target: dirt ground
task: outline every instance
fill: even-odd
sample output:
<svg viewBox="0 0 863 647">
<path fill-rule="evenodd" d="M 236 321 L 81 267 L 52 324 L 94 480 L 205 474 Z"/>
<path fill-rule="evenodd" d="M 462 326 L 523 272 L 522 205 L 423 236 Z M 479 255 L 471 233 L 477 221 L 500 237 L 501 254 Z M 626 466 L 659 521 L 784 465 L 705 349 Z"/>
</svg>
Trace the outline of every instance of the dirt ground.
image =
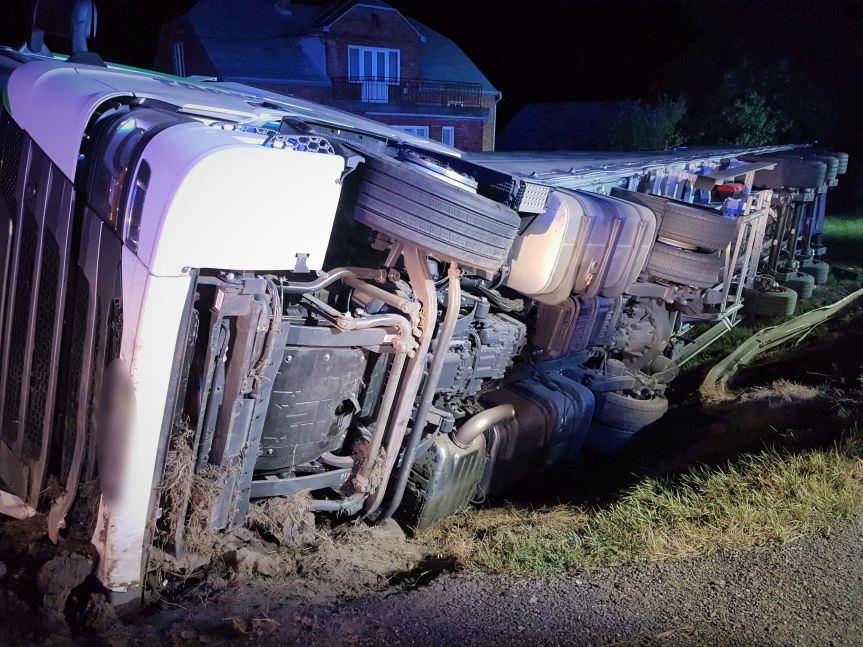
<svg viewBox="0 0 863 647">
<path fill-rule="evenodd" d="M 353 523 L 319 534 L 313 547 L 300 550 L 268 542 L 250 530 L 240 531 L 220 545 L 213 565 L 181 579 L 167 569 L 151 575 L 166 591 L 135 617 L 121 622 L 100 593 L 90 572 L 94 557 L 82 538 L 69 537 L 56 549 L 47 542 L 37 521 L 0 523 L 0 630 L 3 644 L 213 645 L 218 644 L 511 644 L 644 645 L 863 644 L 863 521 L 846 522 L 828 534 L 807 534 L 786 545 L 678 561 L 649 563 L 550 578 L 514 577 L 457 569 L 453 559 L 436 555 L 435 547 L 405 536 L 394 522 L 371 528 Z M 863 347 L 851 342 L 863 321 L 860 311 L 811 335 L 795 353 L 765 358 L 742 373 L 737 386 L 757 392 L 728 412 L 702 410 L 692 394 L 702 372 L 692 371 L 677 385 L 679 401 L 662 423 L 644 434 L 626 454 L 609 460 L 590 456 L 526 489 L 514 503 L 605 503 L 634 479 L 647 475 L 672 474 L 696 463 L 718 464 L 738 454 L 778 443 L 792 450 L 829 443 L 835 430 L 819 423 L 850 393 L 859 395 Z M 770 406 L 770 399 L 792 396 L 756 388 L 788 377 L 826 397 L 810 397 L 791 406 Z M 764 436 L 765 414 L 777 429 L 774 435 Z"/>
<path fill-rule="evenodd" d="M 859 645 L 863 640 L 863 522 L 852 522 L 827 535 L 809 535 L 783 547 L 681 561 L 647 564 L 550 579 L 516 579 L 478 573 L 443 574 L 424 587 L 397 590 L 390 595 L 368 596 L 342 603 L 283 604 L 278 599 L 259 597 L 257 608 L 249 608 L 246 597 L 222 599 L 216 604 L 169 608 L 131 629 L 132 636 L 148 644 L 242 644 L 250 640 L 263 645 L 305 644 L 310 645 L 572 644 L 583 645 Z"/>
</svg>

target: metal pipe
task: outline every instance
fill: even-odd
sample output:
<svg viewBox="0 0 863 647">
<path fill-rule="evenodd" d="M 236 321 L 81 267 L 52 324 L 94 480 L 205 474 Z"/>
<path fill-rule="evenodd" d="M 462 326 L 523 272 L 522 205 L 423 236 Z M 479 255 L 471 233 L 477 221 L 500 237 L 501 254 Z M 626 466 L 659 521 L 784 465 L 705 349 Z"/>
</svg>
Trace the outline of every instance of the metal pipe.
<svg viewBox="0 0 863 647">
<path fill-rule="evenodd" d="M 427 255 L 412 245 L 402 251 L 412 290 L 422 303 L 419 346 L 416 352 L 411 358 L 404 373 L 392 419 L 387 434 L 386 461 L 381 484 L 367 502 L 364 516 L 368 517 L 374 514 L 381 505 L 398 453 L 403 441 L 414 404 L 426 366 L 427 355 L 434 333 L 437 316 L 436 286 L 429 272 Z"/>
<path fill-rule="evenodd" d="M 376 420 L 375 430 L 370 441 L 369 450 L 364 464 L 359 471 L 359 475 L 365 479 L 369 478 L 381 447 L 384 435 L 390 416 L 407 356 L 405 352 L 399 352 L 394 358 L 390 371 L 390 375 L 387 384 Z"/>
<path fill-rule="evenodd" d="M 515 410 L 512 404 L 502 404 L 482 411 L 472 416 L 454 432 L 451 436 L 454 443 L 463 449 L 468 447 L 477 437 L 489 429 L 500 423 L 515 417 Z"/>
<path fill-rule="evenodd" d="M 420 403 L 414 418 L 414 424 L 399 469 L 398 481 L 389 504 L 382 518 L 390 518 L 401 503 L 411 469 L 416 457 L 416 450 L 425 427 L 426 419 L 437 388 L 445 357 L 450 345 L 458 318 L 461 302 L 461 271 L 456 262 L 451 262 L 448 271 L 448 295 L 447 310 L 442 323 Z"/>
<path fill-rule="evenodd" d="M 362 493 L 356 493 L 342 499 L 328 500 L 317 500 L 310 502 L 308 510 L 315 512 L 344 512 L 351 514 L 361 506 L 364 496 Z"/>
<path fill-rule="evenodd" d="M 371 285 L 355 278 L 349 277 L 344 279 L 343 283 L 357 291 L 362 292 L 372 298 L 383 302 L 409 315 L 414 319 L 419 309 L 419 303 L 404 297 L 400 297 L 376 286 Z"/>
<path fill-rule="evenodd" d="M 302 294 L 315 291 L 324 288 L 340 279 L 349 278 L 363 278 L 375 280 L 379 282 L 386 282 L 387 274 L 387 270 L 383 269 L 376 270 L 365 268 L 341 267 L 322 274 L 316 279 L 308 282 L 293 282 L 283 283 L 279 286 L 285 294 Z"/>
</svg>

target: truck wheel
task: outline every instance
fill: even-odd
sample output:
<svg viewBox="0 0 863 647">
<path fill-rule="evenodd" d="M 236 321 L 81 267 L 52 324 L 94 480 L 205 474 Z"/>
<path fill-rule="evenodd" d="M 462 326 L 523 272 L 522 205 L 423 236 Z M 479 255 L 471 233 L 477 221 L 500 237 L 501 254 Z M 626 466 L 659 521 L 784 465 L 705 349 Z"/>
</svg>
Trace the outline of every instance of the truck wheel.
<svg viewBox="0 0 863 647">
<path fill-rule="evenodd" d="M 518 230 L 520 218 L 512 209 L 465 189 L 450 184 L 432 175 L 385 156 L 367 155 L 365 162 L 348 177 L 345 196 L 356 220 L 373 229 L 397 239 L 415 244 L 441 260 L 451 260 L 479 269 L 495 271 L 505 262 Z"/>
<path fill-rule="evenodd" d="M 713 250 L 720 250 L 736 239 L 737 231 L 736 219 L 724 216 L 715 210 L 663 197 L 626 191 L 616 188 L 611 191 L 612 196 L 649 207 L 656 213 L 659 237 L 680 243 L 682 247 L 690 246 Z"/>
<path fill-rule="evenodd" d="M 664 397 L 658 396 L 647 399 L 638 399 L 622 392 L 611 391 L 597 394 L 594 421 L 608 427 L 612 427 L 633 432 L 637 431 L 661 418 L 666 412 L 668 408 L 668 400 Z"/>
<path fill-rule="evenodd" d="M 781 284 L 790 288 L 796 292 L 799 299 L 806 299 L 812 296 L 815 286 L 815 280 L 813 276 L 800 272 L 795 272 L 786 279 L 781 281 Z"/>
<path fill-rule="evenodd" d="M 769 290 L 759 290 L 751 288 L 744 288 L 742 295 L 744 300 L 744 313 L 753 316 L 778 317 L 788 317 L 794 313 L 798 297 L 796 292 L 790 288 L 782 286 Z"/>
<path fill-rule="evenodd" d="M 646 265 L 646 271 L 653 276 L 673 282 L 694 287 L 705 288 L 711 287 L 719 281 L 719 275 L 722 268 L 722 261 L 716 253 L 705 253 L 683 249 L 662 243 L 656 243 Z"/>
<path fill-rule="evenodd" d="M 818 260 L 806 260 L 801 263 L 800 272 L 812 276 L 816 285 L 823 284 L 828 278 L 830 270 L 830 265 L 824 261 Z"/>
</svg>

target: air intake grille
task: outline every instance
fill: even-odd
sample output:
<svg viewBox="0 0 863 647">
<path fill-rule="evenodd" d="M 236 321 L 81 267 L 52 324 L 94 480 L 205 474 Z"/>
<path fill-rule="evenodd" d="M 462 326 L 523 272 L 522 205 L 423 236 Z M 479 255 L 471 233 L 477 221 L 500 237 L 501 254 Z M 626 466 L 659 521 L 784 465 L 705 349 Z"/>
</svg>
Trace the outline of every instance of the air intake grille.
<svg viewBox="0 0 863 647">
<path fill-rule="evenodd" d="M 0 112 L 0 193 L 11 213 L 15 213 L 15 192 L 17 184 L 20 155 L 23 133 L 12 120 L 6 112 Z"/>
<path fill-rule="evenodd" d="M 27 209 L 24 215 L 21 236 L 17 277 L 12 315 L 12 324 L 9 351 L 8 377 L 4 417 L 4 437 L 12 443 L 17 437 L 17 424 L 19 420 L 20 406 L 30 304 L 31 303 L 38 231 L 36 222 L 32 214 Z"/>
<path fill-rule="evenodd" d="M 54 238 L 46 231 L 43 243 L 43 250 L 35 324 L 35 337 L 31 363 L 30 386 L 29 400 L 22 452 L 34 458 L 39 458 L 41 449 L 45 416 L 45 406 L 49 383 L 54 380 L 51 369 L 51 363 L 53 352 L 54 330 L 58 283 L 60 279 L 60 250 Z"/>
</svg>

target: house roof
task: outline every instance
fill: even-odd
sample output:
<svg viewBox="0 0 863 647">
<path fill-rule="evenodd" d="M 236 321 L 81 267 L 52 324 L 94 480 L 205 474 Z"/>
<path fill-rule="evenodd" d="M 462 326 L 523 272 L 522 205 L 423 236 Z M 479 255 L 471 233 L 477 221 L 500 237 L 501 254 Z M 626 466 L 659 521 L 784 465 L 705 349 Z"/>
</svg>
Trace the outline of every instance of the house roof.
<svg viewBox="0 0 863 647">
<path fill-rule="evenodd" d="M 485 76 L 466 53 L 453 41 L 412 18 L 407 19 L 425 39 L 420 45 L 421 53 L 421 76 L 426 79 L 455 81 L 469 83 L 481 83 L 483 92 L 497 93 L 498 91 Z"/>
<path fill-rule="evenodd" d="M 311 56 L 301 45 L 299 37 L 315 29 L 314 25 L 319 16 L 328 6 L 292 4 L 290 13 L 279 12 L 272 0 L 247 0 L 240 11 L 234 0 L 199 0 L 186 15 L 221 78 L 238 78 L 277 79 L 312 82 L 327 82 L 323 54 L 319 57 Z"/>
<path fill-rule="evenodd" d="M 322 5 L 293 3 L 288 12 L 279 11 L 272 0 L 244 0 L 241 11 L 234 0 L 199 0 L 185 17 L 198 36 L 220 76 L 231 79 L 287 80 L 314 83 L 328 83 L 323 47 L 316 37 L 354 7 L 372 7 L 392 11 L 397 11 L 381 0 L 342 0 Z M 454 42 L 414 19 L 405 18 L 420 36 L 422 78 L 482 84 L 483 92 L 498 92 L 472 61 Z"/>
<path fill-rule="evenodd" d="M 533 150 L 538 151 L 571 150 L 595 150 L 607 145 L 608 129 L 622 111 L 638 103 L 634 101 L 578 101 L 572 102 L 527 103 L 506 125 L 498 134 L 495 145 L 498 150 L 511 151 Z"/>
</svg>

